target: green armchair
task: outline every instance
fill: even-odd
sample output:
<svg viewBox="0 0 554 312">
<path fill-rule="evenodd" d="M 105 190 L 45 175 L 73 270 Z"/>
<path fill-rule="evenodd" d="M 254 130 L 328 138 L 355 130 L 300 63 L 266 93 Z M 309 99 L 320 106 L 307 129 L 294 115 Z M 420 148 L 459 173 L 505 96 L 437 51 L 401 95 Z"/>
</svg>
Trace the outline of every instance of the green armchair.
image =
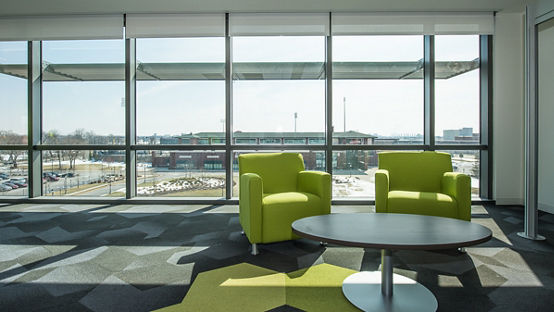
<svg viewBox="0 0 554 312">
<path fill-rule="evenodd" d="M 257 255 L 257 244 L 297 239 L 298 237 L 292 233 L 291 225 L 293 221 L 305 217 L 330 213 L 331 193 L 331 179 L 328 173 L 316 171 L 305 171 L 302 155 L 297 153 L 261 153 L 239 155 L 239 172 L 240 176 L 239 189 L 239 220 L 245 234 L 252 245 L 252 254 Z"/>
<path fill-rule="evenodd" d="M 403 213 L 446 217 L 469 221 L 471 217 L 471 194 L 470 177 L 464 174 L 452 172 L 451 156 L 447 153 L 427 152 L 387 152 L 379 154 L 379 167 L 375 175 L 375 204 L 377 213 Z"/>
</svg>

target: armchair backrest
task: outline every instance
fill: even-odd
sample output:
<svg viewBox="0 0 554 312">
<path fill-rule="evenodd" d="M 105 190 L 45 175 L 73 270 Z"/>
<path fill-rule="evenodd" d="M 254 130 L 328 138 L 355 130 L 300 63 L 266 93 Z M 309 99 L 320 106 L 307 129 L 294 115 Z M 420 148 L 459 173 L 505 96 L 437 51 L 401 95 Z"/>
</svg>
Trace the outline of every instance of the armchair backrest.
<svg viewBox="0 0 554 312">
<path fill-rule="evenodd" d="M 389 190 L 423 191 L 424 192 L 440 192 L 441 188 L 441 180 L 444 173 L 452 171 L 451 154 L 429 151 L 423 152 L 383 152 L 378 155 L 379 165 L 379 169 L 386 169 L 389 173 Z"/>
<path fill-rule="evenodd" d="M 239 174 L 250 173 L 256 173 L 262 178 L 263 188 L 263 193 L 276 193 L 293 191 L 297 191 L 297 186 L 298 172 L 305 170 L 303 158 L 301 154 L 297 153 L 254 153 L 239 155 Z"/>
</svg>

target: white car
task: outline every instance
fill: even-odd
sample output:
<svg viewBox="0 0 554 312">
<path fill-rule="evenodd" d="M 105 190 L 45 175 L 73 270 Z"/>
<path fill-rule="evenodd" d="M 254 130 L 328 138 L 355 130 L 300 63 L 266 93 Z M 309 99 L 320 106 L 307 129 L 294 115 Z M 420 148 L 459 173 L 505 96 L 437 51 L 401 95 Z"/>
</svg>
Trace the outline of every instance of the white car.
<svg viewBox="0 0 554 312">
<path fill-rule="evenodd" d="M 3 192 L 12 190 L 13 189 L 9 186 L 2 184 L 0 184 L 0 191 L 2 191 Z"/>
</svg>

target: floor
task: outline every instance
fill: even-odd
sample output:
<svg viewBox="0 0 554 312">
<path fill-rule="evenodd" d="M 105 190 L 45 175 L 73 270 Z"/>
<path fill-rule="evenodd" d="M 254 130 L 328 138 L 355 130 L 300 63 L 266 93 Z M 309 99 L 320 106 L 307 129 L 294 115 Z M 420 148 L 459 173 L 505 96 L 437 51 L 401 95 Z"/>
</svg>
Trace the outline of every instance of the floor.
<svg viewBox="0 0 554 312">
<path fill-rule="evenodd" d="M 281 272 L 288 272 L 322 263 L 326 263 L 355 270 L 378 270 L 381 253 L 377 250 L 333 246 L 321 247 L 318 243 L 303 239 L 295 241 L 262 245 L 260 256 L 250 256 L 247 240 L 240 232 L 237 206 L 166 205 L 77 205 L 0 204 L 0 311 L 148 311 L 180 303 L 199 272 L 244 262 Z M 472 206 L 472 221 L 489 227 L 495 236 L 489 242 L 469 248 L 466 254 L 459 254 L 455 249 L 437 252 L 419 251 L 399 251 L 394 253 L 395 272 L 418 280 L 436 295 L 440 311 L 551 311 L 554 303 L 554 215 L 539 213 L 539 232 L 548 238 L 542 242 L 527 241 L 515 234 L 523 229 L 523 212 L 522 207 Z M 332 213 L 348 212 L 367 213 L 374 209 L 367 206 L 335 206 Z M 299 311 L 293 308 L 284 306 L 274 311 Z"/>
</svg>

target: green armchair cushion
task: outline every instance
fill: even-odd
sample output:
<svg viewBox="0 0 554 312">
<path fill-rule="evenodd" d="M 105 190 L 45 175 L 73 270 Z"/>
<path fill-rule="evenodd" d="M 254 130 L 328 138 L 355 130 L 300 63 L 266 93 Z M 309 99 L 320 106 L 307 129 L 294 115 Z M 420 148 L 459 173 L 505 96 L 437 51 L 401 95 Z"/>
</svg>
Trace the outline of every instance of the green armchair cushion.
<svg viewBox="0 0 554 312">
<path fill-rule="evenodd" d="M 262 212 L 262 220 L 271 220 L 271 222 L 264 222 L 262 229 L 262 236 L 264 241 L 281 241 L 299 238 L 291 233 L 291 223 L 301 218 L 322 214 L 321 211 L 321 199 L 316 195 L 308 193 L 298 192 L 286 192 L 284 193 L 277 193 L 265 195 L 262 200 L 263 209 Z"/>
<path fill-rule="evenodd" d="M 470 177 L 464 174 L 452 172 L 451 158 L 449 154 L 436 152 L 386 152 L 379 154 L 379 167 L 375 175 L 375 197 L 376 212 L 397 213 L 407 213 L 455 218 L 469 221 L 471 217 L 471 194 Z"/>
<path fill-rule="evenodd" d="M 417 212 L 418 215 L 440 216 L 454 218 L 458 218 L 457 207 L 457 203 L 456 199 L 448 195 L 440 193 L 430 192 L 398 191 L 390 191 L 388 197 L 388 211 L 398 213 L 412 213 Z"/>
<path fill-rule="evenodd" d="M 239 155 L 239 171 L 240 175 L 239 188 L 239 219 L 245 233 L 251 243 L 266 243 L 299 238 L 292 234 L 291 225 L 293 221 L 305 217 L 330 213 L 331 191 L 331 179 L 329 173 L 313 171 L 304 171 L 304 162 L 301 154 L 295 153 L 273 153 L 265 154 L 256 153 Z"/>
</svg>

